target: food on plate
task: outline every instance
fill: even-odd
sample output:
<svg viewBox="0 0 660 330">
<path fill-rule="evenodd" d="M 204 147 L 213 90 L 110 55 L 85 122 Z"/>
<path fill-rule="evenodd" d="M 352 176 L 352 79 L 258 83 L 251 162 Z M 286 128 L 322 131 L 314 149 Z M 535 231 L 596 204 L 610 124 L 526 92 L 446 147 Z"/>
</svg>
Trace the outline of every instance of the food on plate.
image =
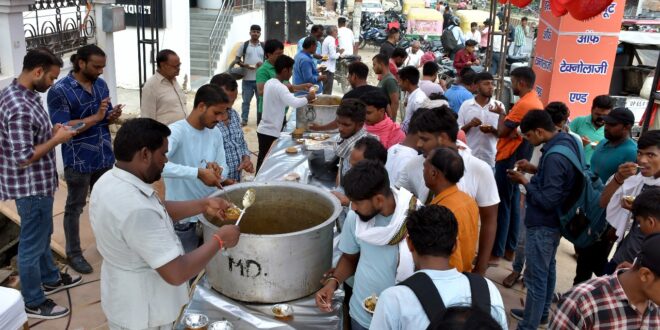
<svg viewBox="0 0 660 330">
<path fill-rule="evenodd" d="M 272 307 L 272 311 L 275 317 L 279 319 L 285 319 L 289 318 L 293 316 L 293 308 L 291 305 L 287 304 L 277 304 Z"/>
<path fill-rule="evenodd" d="M 303 128 L 296 128 L 292 133 L 292 138 L 295 139 L 299 139 L 303 138 L 303 133 L 304 135 L 305 129 Z"/>
<path fill-rule="evenodd" d="M 298 173 L 292 172 L 293 173 L 289 173 L 284 176 L 284 180 L 287 181 L 297 181 L 300 179 L 300 175 Z"/>
<path fill-rule="evenodd" d="M 626 195 L 627 196 L 623 196 L 623 199 L 630 203 L 633 203 L 635 200 L 636 196 Z"/>
</svg>

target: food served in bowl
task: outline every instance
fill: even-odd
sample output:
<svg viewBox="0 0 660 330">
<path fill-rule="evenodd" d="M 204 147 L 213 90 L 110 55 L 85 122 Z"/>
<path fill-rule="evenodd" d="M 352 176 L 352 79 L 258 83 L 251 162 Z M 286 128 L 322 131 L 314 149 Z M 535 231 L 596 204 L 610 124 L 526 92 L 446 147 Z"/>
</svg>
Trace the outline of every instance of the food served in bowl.
<svg viewBox="0 0 660 330">
<path fill-rule="evenodd" d="M 285 149 L 286 153 L 291 154 L 297 154 L 298 152 L 298 148 L 294 147 L 289 147 Z"/>
<path fill-rule="evenodd" d="M 628 195 L 624 196 L 623 197 L 624 201 L 625 200 L 629 203 L 633 203 L 635 200 L 636 196 Z"/>
<path fill-rule="evenodd" d="M 228 221 L 237 221 L 240 215 L 240 209 L 239 209 L 236 207 L 231 207 L 226 210 L 225 211 L 225 219 Z"/>
<path fill-rule="evenodd" d="M 368 312 L 372 314 L 374 313 L 378 299 L 379 298 L 375 295 L 372 295 L 368 297 L 363 301 L 363 308 Z"/>
<path fill-rule="evenodd" d="M 291 305 L 287 304 L 276 304 L 271 309 L 275 317 L 279 319 L 287 319 L 292 317 L 293 315 L 293 308 Z"/>
</svg>

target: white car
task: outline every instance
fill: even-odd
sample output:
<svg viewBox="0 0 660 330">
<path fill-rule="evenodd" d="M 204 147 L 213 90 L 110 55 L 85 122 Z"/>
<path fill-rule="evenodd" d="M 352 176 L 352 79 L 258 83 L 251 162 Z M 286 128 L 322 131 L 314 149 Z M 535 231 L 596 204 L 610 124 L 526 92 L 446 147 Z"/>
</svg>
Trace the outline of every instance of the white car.
<svg viewBox="0 0 660 330">
<path fill-rule="evenodd" d="M 362 12 L 367 12 L 375 14 L 382 14 L 385 12 L 383 8 L 382 3 L 378 0 L 367 0 L 362 3 Z"/>
</svg>

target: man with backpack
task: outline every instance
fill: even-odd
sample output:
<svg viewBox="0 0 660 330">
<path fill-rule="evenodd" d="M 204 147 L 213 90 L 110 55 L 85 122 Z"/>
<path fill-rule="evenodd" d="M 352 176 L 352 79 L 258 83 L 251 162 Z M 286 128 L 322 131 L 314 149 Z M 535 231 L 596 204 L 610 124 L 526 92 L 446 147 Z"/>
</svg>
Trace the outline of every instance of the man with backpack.
<svg viewBox="0 0 660 330">
<path fill-rule="evenodd" d="M 490 281 L 479 275 L 470 273 L 462 274 L 449 266 L 449 258 L 456 244 L 458 232 L 458 224 L 452 212 L 444 206 L 430 205 L 411 212 L 407 217 L 406 226 L 408 234 L 406 239 L 407 247 L 411 252 L 415 267 L 418 271 L 409 278 L 398 285 L 384 290 L 379 297 L 369 329 L 437 329 L 438 322 L 443 316 L 447 308 L 468 303 L 493 317 L 503 329 L 508 329 L 502 298 L 496 286 Z"/>
<path fill-rule="evenodd" d="M 259 41 L 261 33 L 261 27 L 258 25 L 252 25 L 250 28 L 250 40 L 245 41 L 238 56 L 239 64 L 244 70 L 244 74 L 242 84 L 242 105 L 241 122 L 242 126 L 247 126 L 248 120 L 251 101 L 257 90 L 256 83 L 256 70 L 263 64 L 264 58 L 264 44 Z"/>
<path fill-rule="evenodd" d="M 528 290 L 524 309 L 511 309 L 511 316 L 521 321 L 518 325 L 518 329 L 536 329 L 541 324 L 547 324 L 549 311 L 556 280 L 556 262 L 555 258 L 560 239 L 562 235 L 559 210 L 564 210 L 567 201 L 572 200 L 575 182 L 581 182 L 582 168 L 576 168 L 572 159 L 579 159 L 584 167 L 584 156 L 575 138 L 565 132 L 558 132 L 549 113 L 543 110 L 531 110 L 523 118 L 519 127 L 526 140 L 535 146 L 545 143 L 541 150 L 542 154 L 538 167 L 531 164 L 525 159 L 517 161 L 513 169 L 507 171 L 509 179 L 515 183 L 524 185 L 526 192 L 526 238 L 525 254 L 527 262 L 525 281 Z M 525 177 L 524 173 L 534 174 L 530 181 Z"/>
<path fill-rule="evenodd" d="M 460 19 L 457 17 L 453 17 L 450 22 L 448 27 L 444 30 L 441 36 L 441 40 L 444 51 L 446 56 L 453 60 L 457 52 L 464 47 L 465 43 L 465 38 L 463 33 L 460 27 Z"/>
</svg>

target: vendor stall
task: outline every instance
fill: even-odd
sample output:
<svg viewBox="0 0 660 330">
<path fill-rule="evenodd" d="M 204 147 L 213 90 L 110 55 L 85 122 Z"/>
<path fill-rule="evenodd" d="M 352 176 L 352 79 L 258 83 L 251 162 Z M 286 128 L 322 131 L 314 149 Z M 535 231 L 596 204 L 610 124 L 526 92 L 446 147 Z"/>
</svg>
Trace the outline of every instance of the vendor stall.
<svg viewBox="0 0 660 330">
<path fill-rule="evenodd" d="M 412 8 L 408 15 L 408 33 L 412 34 L 438 36 L 442 35 L 443 18 L 443 14 L 433 9 L 425 8 Z"/>
</svg>

